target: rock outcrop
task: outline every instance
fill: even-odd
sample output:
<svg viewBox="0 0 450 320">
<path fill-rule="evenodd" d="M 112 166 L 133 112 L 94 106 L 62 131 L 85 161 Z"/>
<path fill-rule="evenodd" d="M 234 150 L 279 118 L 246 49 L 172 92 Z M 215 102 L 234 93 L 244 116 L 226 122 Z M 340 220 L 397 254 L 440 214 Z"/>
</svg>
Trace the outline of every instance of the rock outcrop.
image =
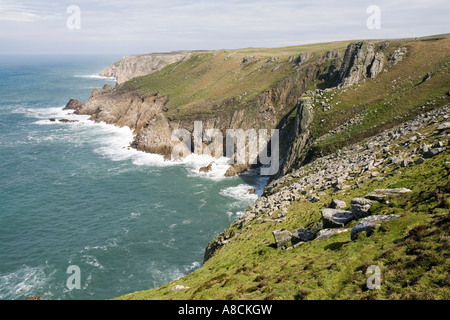
<svg viewBox="0 0 450 320">
<path fill-rule="evenodd" d="M 77 111 L 83 108 L 84 107 L 84 103 L 76 99 L 73 98 L 72 97 L 63 109 L 64 110 L 73 110 Z"/>
<path fill-rule="evenodd" d="M 389 56 L 387 61 L 389 65 L 393 66 L 397 64 L 399 62 L 403 60 L 407 52 L 407 48 L 406 47 L 402 47 L 397 49 Z"/>
<path fill-rule="evenodd" d="M 377 51 L 376 44 L 369 42 L 359 42 L 355 43 L 351 43 L 346 50 L 338 77 L 338 87 L 347 87 L 359 82 L 367 78 L 374 78 L 383 70 L 384 60 L 384 53 L 380 51 Z"/>
</svg>

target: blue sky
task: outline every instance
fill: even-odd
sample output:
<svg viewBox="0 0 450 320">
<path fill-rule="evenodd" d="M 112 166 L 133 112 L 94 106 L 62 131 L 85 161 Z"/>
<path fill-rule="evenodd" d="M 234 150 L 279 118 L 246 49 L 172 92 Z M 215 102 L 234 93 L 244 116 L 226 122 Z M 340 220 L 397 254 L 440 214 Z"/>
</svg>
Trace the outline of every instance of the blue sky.
<svg viewBox="0 0 450 320">
<path fill-rule="evenodd" d="M 0 0 L 0 53 L 98 53 L 131 54 L 179 50 L 240 48 L 247 47 L 276 47 L 337 40 L 370 39 L 412 37 L 450 32 L 450 1 L 446 0 L 356 0 L 352 1 L 302 0 L 219 0 L 215 1 L 183 0 L 148 1 L 87 0 L 53 1 L 45 0 L 33 1 Z M 369 5 L 378 5 L 381 11 L 381 29 L 368 29 L 366 23 L 370 15 L 366 11 Z M 66 22 L 70 15 L 66 11 L 71 4 L 80 7 L 80 29 L 68 29 Z"/>
</svg>

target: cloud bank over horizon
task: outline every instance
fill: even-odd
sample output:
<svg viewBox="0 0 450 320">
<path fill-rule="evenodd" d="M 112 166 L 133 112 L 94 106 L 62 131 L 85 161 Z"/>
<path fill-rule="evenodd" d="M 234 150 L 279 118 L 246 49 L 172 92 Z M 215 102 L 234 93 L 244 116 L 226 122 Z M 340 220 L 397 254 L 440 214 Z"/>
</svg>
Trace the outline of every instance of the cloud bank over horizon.
<svg viewBox="0 0 450 320">
<path fill-rule="evenodd" d="M 60 1 L 56 4 L 50 0 L 36 1 L 0 0 L 0 53 L 112 53 L 129 54 L 180 50 L 241 48 L 246 47 L 277 47 L 340 40 L 415 37 L 450 32 L 450 24 L 447 16 L 450 6 L 449 0 L 336 1 L 286 0 L 275 1 L 261 0 L 213 0 L 184 0 L 148 1 L 140 0 L 128 2 L 114 0 L 76 1 Z M 369 29 L 366 24 L 369 15 L 366 11 L 370 5 L 379 5 L 381 16 L 381 29 Z M 67 21 L 71 15 L 66 9 L 73 5 L 80 7 L 79 28 L 68 28 Z"/>
</svg>

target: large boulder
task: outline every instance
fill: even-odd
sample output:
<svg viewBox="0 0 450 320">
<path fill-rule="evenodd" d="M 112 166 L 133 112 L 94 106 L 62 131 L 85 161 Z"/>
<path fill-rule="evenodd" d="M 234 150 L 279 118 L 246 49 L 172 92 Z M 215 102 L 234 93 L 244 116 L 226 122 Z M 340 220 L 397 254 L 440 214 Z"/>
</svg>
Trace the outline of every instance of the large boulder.
<svg viewBox="0 0 450 320">
<path fill-rule="evenodd" d="M 335 228 L 331 229 L 323 229 L 319 231 L 317 238 L 313 239 L 316 240 L 321 240 L 326 239 L 336 234 L 337 234 L 349 231 L 347 230 L 349 229 L 339 228 Z"/>
<path fill-rule="evenodd" d="M 292 233 L 287 230 L 282 229 L 280 230 L 276 230 L 272 232 L 275 242 L 275 243 L 277 247 L 281 247 L 285 245 L 287 242 L 291 241 L 292 235 Z"/>
<path fill-rule="evenodd" d="M 390 215 L 380 215 L 370 216 L 363 219 L 351 229 L 351 240 L 355 240 L 358 234 L 364 231 L 368 232 L 369 233 L 373 231 L 373 230 L 376 226 L 380 226 L 382 222 L 384 222 L 399 218 L 401 216 L 392 214 Z"/>
<path fill-rule="evenodd" d="M 353 220 L 354 220 L 354 216 L 351 212 L 340 209 L 324 208 L 326 209 L 322 209 L 322 216 L 323 226 L 326 228 L 339 228 L 343 227 L 349 222 Z"/>
<path fill-rule="evenodd" d="M 395 188 L 391 189 L 375 189 L 374 191 L 364 197 L 367 199 L 373 200 L 381 202 L 386 200 L 386 198 L 399 196 L 412 192 L 410 189 L 404 188 Z"/>
<path fill-rule="evenodd" d="M 347 207 L 347 205 L 344 201 L 336 199 L 333 199 L 329 206 L 329 208 L 336 209 L 343 209 Z"/>
<path fill-rule="evenodd" d="M 74 110 L 76 111 L 84 107 L 84 103 L 76 99 L 73 98 L 72 97 L 63 109 L 64 110 Z"/>
<path fill-rule="evenodd" d="M 356 197 L 358 198 L 353 198 L 351 201 L 351 206 L 352 214 L 354 215 L 355 219 L 358 219 L 363 218 L 369 215 L 369 211 L 372 206 L 374 202 L 374 201 L 369 199 Z"/>
<path fill-rule="evenodd" d="M 316 238 L 316 232 L 313 231 L 300 228 L 298 229 L 297 229 L 292 232 L 292 236 L 291 240 L 292 244 L 295 244 L 301 242 L 305 242 L 313 240 Z"/>
</svg>

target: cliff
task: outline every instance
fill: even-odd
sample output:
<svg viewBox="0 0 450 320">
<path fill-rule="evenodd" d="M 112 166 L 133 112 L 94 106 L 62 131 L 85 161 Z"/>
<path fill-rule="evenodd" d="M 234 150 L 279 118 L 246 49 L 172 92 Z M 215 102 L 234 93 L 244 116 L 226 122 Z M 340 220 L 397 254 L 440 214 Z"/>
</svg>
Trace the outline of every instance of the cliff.
<svg viewBox="0 0 450 320">
<path fill-rule="evenodd" d="M 102 70 L 99 74 L 100 76 L 113 77 L 116 79 L 118 84 L 120 84 L 136 77 L 147 75 L 160 70 L 168 65 L 189 57 L 190 52 L 186 51 L 175 51 L 177 52 L 163 53 L 157 53 L 138 55 L 127 56 Z"/>
<path fill-rule="evenodd" d="M 448 212 L 450 208 L 450 186 L 448 180 L 450 158 L 448 141 L 450 126 L 448 119 L 450 104 L 419 115 L 412 120 L 327 156 L 318 158 L 269 184 L 264 195 L 248 208 L 245 213 L 206 247 L 204 265 L 192 273 L 158 288 L 124 295 L 120 299 L 190 299 L 285 300 L 328 299 L 332 300 L 417 299 L 448 299 L 450 292 L 447 272 L 450 262 L 446 256 L 450 223 Z M 374 290 L 370 279 L 375 267 L 379 270 L 378 289 Z"/>
<path fill-rule="evenodd" d="M 450 98 L 450 38 L 445 36 L 383 41 L 340 42 L 271 49 L 249 49 L 196 52 L 153 73 L 120 84 L 93 91 L 88 102 L 81 107 L 76 103 L 78 113 L 91 115 L 91 119 L 133 128 L 135 136 L 132 146 L 140 150 L 162 154 L 169 158 L 174 145 L 170 138 L 173 130 L 181 128 L 193 132 L 194 121 L 203 121 L 203 130 L 214 128 L 223 132 L 227 129 L 280 129 L 280 170 L 273 176 L 262 197 L 248 208 L 245 214 L 207 245 L 203 266 L 188 276 L 159 288 L 122 297 L 126 299 L 159 298 L 208 299 L 241 299 L 368 298 L 448 297 L 448 281 L 441 277 L 437 285 L 432 278 L 450 266 L 442 254 L 448 231 L 448 164 L 448 117 Z M 386 284 L 382 291 L 366 292 L 364 273 L 370 265 L 393 266 L 385 270 Z M 234 167 L 233 175 L 246 170 L 249 166 Z M 408 246 L 417 247 L 413 254 L 408 253 Z M 406 281 L 414 281 L 412 287 L 402 286 Z M 411 272 L 399 275 L 408 265 Z M 183 286 L 184 290 L 171 290 L 176 285 Z M 423 242 L 431 249 L 418 248 Z M 410 190 L 404 193 L 386 189 Z M 425 282 L 432 289 L 423 291 Z"/>
<path fill-rule="evenodd" d="M 349 85 L 349 79 L 354 82 L 375 76 L 379 71 L 361 75 L 360 69 L 367 69 L 366 63 L 373 69 L 375 57 L 384 57 L 383 53 L 376 51 L 373 43 L 360 43 L 356 45 L 352 43 L 345 51 L 344 60 L 338 48 L 330 50 L 294 53 L 295 48 L 281 56 L 268 56 L 271 52 L 256 52 L 249 54 L 245 51 L 222 51 L 169 55 L 159 67 L 168 64 L 161 72 L 134 79 L 116 87 L 107 86 L 101 90 L 94 90 L 85 106 L 76 111 L 81 114 L 91 114 L 94 121 L 102 121 L 132 128 L 136 135 L 132 146 L 137 149 L 170 157 L 174 144 L 171 140 L 171 135 L 174 130 L 182 128 L 192 132 L 194 119 L 203 121 L 204 129 L 218 129 L 225 135 L 225 129 L 282 129 L 282 137 L 281 150 L 283 167 L 287 163 L 287 167 L 279 173 L 285 172 L 292 164 L 292 160 L 288 161 L 286 155 L 291 147 L 292 139 L 297 139 L 296 148 L 301 150 L 305 144 L 298 143 L 297 133 L 283 129 L 286 125 L 284 117 L 298 107 L 299 101 L 308 87 L 316 81 L 333 82 L 337 85 Z M 133 73 L 139 63 L 145 64 L 146 58 L 141 56 L 131 59 L 126 58 L 107 68 L 110 75 L 120 69 L 126 74 Z M 149 55 L 151 62 L 147 67 L 153 70 L 155 61 L 161 62 L 161 56 Z M 250 166 L 238 166 L 233 173 L 238 173 Z M 302 133 L 302 139 L 306 142 L 308 134 Z M 362 58 L 357 59 L 346 56 L 367 57 L 366 61 Z M 294 126 L 307 125 L 298 121 Z M 342 50 L 343 44 L 338 42 L 337 47 Z"/>
</svg>

